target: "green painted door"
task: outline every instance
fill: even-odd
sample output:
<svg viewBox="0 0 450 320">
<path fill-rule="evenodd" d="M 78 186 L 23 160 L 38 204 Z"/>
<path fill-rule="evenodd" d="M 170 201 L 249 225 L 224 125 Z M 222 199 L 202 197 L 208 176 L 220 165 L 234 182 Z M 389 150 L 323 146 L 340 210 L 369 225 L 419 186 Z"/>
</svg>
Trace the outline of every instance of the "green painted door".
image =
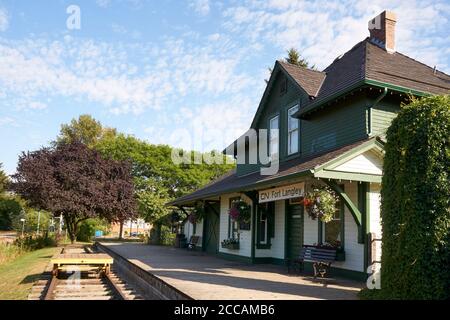
<svg viewBox="0 0 450 320">
<path fill-rule="evenodd" d="M 298 257 L 303 244 L 303 222 L 304 210 L 302 205 L 287 205 L 287 236 L 286 240 L 287 240 L 286 246 L 287 250 L 287 257 L 292 259 Z"/>
<path fill-rule="evenodd" d="M 219 211 L 219 206 L 213 205 L 216 211 L 209 208 L 207 210 L 204 227 L 204 251 L 211 254 L 217 254 L 219 249 L 219 215 L 215 212 L 220 212 Z"/>
</svg>

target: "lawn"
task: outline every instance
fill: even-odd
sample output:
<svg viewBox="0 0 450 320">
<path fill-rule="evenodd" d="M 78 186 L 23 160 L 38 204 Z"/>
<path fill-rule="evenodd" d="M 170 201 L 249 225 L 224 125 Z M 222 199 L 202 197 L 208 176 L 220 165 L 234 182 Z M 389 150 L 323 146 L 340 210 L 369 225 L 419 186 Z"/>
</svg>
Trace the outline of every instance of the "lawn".
<svg viewBox="0 0 450 320">
<path fill-rule="evenodd" d="M 0 300 L 26 300 L 31 288 L 36 280 L 38 280 L 52 256 L 62 248 L 50 247 L 23 254 L 19 258 L 0 266 Z"/>
</svg>

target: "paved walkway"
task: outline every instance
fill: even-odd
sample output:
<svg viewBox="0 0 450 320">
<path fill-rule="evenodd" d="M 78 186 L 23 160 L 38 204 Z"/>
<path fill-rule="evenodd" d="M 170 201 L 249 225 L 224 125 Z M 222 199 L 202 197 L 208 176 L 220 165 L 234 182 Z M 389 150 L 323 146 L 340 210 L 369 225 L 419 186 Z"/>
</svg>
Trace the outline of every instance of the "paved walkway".
<svg viewBox="0 0 450 320">
<path fill-rule="evenodd" d="M 310 277 L 304 277 L 296 275 L 288 275 L 285 267 L 267 264 L 259 264 L 253 265 L 225 260 L 199 252 L 194 252 L 183 249 L 128 243 L 101 243 L 119 254 L 195 299 L 259 299 L 263 300 L 278 299 L 357 299 L 356 293 L 363 287 L 363 283 L 341 279 L 337 279 L 326 286 L 312 281 Z"/>
</svg>

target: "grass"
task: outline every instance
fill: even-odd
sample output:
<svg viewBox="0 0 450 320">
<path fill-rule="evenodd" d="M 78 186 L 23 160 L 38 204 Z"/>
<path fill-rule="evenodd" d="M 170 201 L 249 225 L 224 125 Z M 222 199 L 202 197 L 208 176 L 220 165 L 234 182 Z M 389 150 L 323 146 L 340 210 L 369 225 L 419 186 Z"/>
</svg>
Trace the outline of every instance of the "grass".
<svg viewBox="0 0 450 320">
<path fill-rule="evenodd" d="M 29 293 L 34 282 L 38 280 L 52 256 L 62 248 L 50 247 L 26 253 L 12 261 L 0 266 L 0 300 L 26 300 Z"/>
<path fill-rule="evenodd" d="M 23 252 L 20 248 L 14 245 L 9 245 L 5 243 L 0 243 L 0 266 L 1 266 L 6 263 L 15 259 Z"/>
</svg>

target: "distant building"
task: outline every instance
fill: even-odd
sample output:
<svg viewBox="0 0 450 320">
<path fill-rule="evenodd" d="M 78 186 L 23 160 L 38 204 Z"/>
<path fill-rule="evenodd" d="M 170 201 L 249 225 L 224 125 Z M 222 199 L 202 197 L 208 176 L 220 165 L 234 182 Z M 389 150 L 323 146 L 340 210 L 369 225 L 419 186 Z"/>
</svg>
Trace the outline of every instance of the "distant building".
<svg viewBox="0 0 450 320">
<path fill-rule="evenodd" d="M 151 228 L 151 224 L 150 223 L 146 223 L 143 219 L 137 219 L 139 220 L 134 220 L 132 221 L 128 220 L 124 222 L 123 229 L 123 235 L 124 237 L 132 235 L 136 236 L 139 235 L 148 234 Z M 119 237 L 120 228 L 120 224 L 118 223 L 113 223 L 111 226 L 111 235 L 114 237 Z"/>
</svg>

